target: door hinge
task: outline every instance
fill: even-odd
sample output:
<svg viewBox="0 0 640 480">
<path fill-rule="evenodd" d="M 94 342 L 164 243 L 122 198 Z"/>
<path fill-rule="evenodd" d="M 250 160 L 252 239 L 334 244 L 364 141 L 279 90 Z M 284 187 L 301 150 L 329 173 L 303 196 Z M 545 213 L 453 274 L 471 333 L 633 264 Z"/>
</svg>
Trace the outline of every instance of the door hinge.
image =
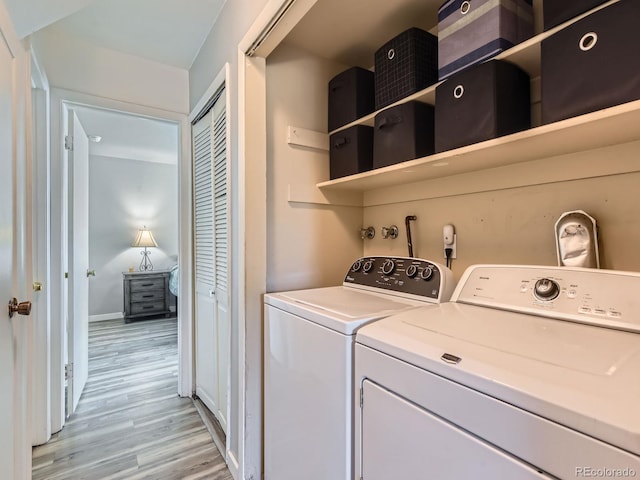
<svg viewBox="0 0 640 480">
<path fill-rule="evenodd" d="M 64 369 L 65 380 L 69 380 L 71 378 L 73 369 L 73 364 L 71 363 L 69 364 L 65 364 L 65 371 Z"/>
<path fill-rule="evenodd" d="M 68 272 L 65 272 L 64 274 L 64 278 L 67 279 L 69 278 L 69 276 Z"/>
<path fill-rule="evenodd" d="M 73 136 L 69 135 L 68 135 L 64 137 L 64 146 L 66 150 L 74 151 L 73 150 Z"/>
</svg>

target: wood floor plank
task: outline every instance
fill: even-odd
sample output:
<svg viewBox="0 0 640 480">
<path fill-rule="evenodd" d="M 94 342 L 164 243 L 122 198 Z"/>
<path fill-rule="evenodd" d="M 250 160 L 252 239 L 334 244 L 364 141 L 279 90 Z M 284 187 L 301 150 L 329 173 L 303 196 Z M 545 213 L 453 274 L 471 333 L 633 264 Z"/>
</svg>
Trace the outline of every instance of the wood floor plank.
<svg viewBox="0 0 640 480">
<path fill-rule="evenodd" d="M 180 398 L 177 394 L 177 323 L 175 319 L 158 319 L 124 324 L 122 320 L 116 320 L 90 323 L 89 336 L 89 378 L 75 413 L 67 422 L 63 430 L 54 435 L 49 443 L 33 448 L 33 480 L 85 479 L 116 480 L 152 479 L 157 480 L 199 479 L 228 480 L 232 477 L 222 457 L 190 399 Z"/>
</svg>

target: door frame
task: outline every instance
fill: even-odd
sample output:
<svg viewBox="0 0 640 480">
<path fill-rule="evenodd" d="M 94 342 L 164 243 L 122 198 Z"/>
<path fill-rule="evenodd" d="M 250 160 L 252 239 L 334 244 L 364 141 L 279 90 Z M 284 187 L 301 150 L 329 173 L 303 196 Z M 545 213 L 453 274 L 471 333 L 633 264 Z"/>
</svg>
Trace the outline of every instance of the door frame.
<svg viewBox="0 0 640 480">
<path fill-rule="evenodd" d="M 51 174 L 51 268 L 52 287 L 51 296 L 51 402 L 52 432 L 58 432 L 65 424 L 64 397 L 64 370 L 66 346 L 65 334 L 66 310 L 66 282 L 63 275 L 67 272 L 65 213 L 66 172 L 60 166 L 64 165 L 64 104 L 72 108 L 76 105 L 118 111 L 123 113 L 163 120 L 175 123 L 179 129 L 178 174 L 178 201 L 179 220 L 178 225 L 179 269 L 178 336 L 178 394 L 183 397 L 191 396 L 193 382 L 192 353 L 192 302 L 190 297 L 192 290 L 192 242 L 191 199 L 191 152 L 190 125 L 187 115 L 183 114 L 58 88 L 52 88 L 50 105 L 51 121 Z"/>
<path fill-rule="evenodd" d="M 238 45 L 237 55 L 238 95 L 238 195 L 240 199 L 237 217 L 239 232 L 236 242 L 239 246 L 239 272 L 245 272 L 245 266 L 250 266 L 251 275 L 244 275 L 238 282 L 239 299 L 237 304 L 240 336 L 238 340 L 239 374 L 239 435 L 240 478 L 261 478 L 263 470 L 263 385 L 262 381 L 263 365 L 263 296 L 266 292 L 267 264 L 267 226 L 266 222 L 267 176 L 267 91 L 266 78 L 267 58 L 318 0 L 268 0 L 262 10 Z"/>
<path fill-rule="evenodd" d="M 50 304 L 51 295 L 50 258 L 50 125 L 49 107 L 50 101 L 49 95 L 50 89 L 48 80 L 33 51 L 31 49 L 32 141 L 32 181 L 33 186 L 31 196 L 33 215 L 32 226 L 33 258 L 33 281 L 42 284 L 42 290 L 37 292 L 34 287 L 33 308 L 33 338 L 34 346 L 31 408 L 32 424 L 32 445 L 40 445 L 49 441 L 51 434 L 51 413 L 50 408 L 51 394 L 49 369 L 50 347 L 50 323 L 51 319 Z"/>
</svg>

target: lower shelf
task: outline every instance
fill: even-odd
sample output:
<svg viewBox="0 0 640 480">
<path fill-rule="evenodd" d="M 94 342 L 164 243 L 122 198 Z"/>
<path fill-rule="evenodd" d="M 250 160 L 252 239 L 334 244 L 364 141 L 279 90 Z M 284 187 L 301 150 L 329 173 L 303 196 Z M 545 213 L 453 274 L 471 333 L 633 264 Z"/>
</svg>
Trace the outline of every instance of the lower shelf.
<svg viewBox="0 0 640 480">
<path fill-rule="evenodd" d="M 640 100 L 606 109 L 483 142 L 347 177 L 318 183 L 317 187 L 324 191 L 337 190 L 364 191 L 425 180 L 439 178 L 550 157 L 573 153 L 640 140 Z"/>
</svg>

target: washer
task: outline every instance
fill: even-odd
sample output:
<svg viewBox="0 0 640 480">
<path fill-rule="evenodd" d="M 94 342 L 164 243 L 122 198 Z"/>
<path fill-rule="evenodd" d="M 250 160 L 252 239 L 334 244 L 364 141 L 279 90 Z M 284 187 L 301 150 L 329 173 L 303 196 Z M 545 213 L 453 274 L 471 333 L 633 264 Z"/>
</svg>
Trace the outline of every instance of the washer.
<svg viewBox="0 0 640 480">
<path fill-rule="evenodd" d="M 441 265 L 421 259 L 397 257 L 368 257 L 355 260 L 341 286 L 269 294 L 265 295 L 264 424 L 265 480 L 353 480 L 353 355 L 355 332 L 360 326 L 392 314 L 448 300 L 454 288 L 454 281 L 450 270 Z"/>
<path fill-rule="evenodd" d="M 390 478 L 485 479 L 515 479 L 640 478 L 640 275 L 635 273 L 561 267 L 480 265 L 468 268 L 458 284 L 450 303 L 419 308 L 384 319 L 359 329 L 355 350 L 356 404 L 356 476 L 365 480 L 386 480 Z"/>
</svg>

